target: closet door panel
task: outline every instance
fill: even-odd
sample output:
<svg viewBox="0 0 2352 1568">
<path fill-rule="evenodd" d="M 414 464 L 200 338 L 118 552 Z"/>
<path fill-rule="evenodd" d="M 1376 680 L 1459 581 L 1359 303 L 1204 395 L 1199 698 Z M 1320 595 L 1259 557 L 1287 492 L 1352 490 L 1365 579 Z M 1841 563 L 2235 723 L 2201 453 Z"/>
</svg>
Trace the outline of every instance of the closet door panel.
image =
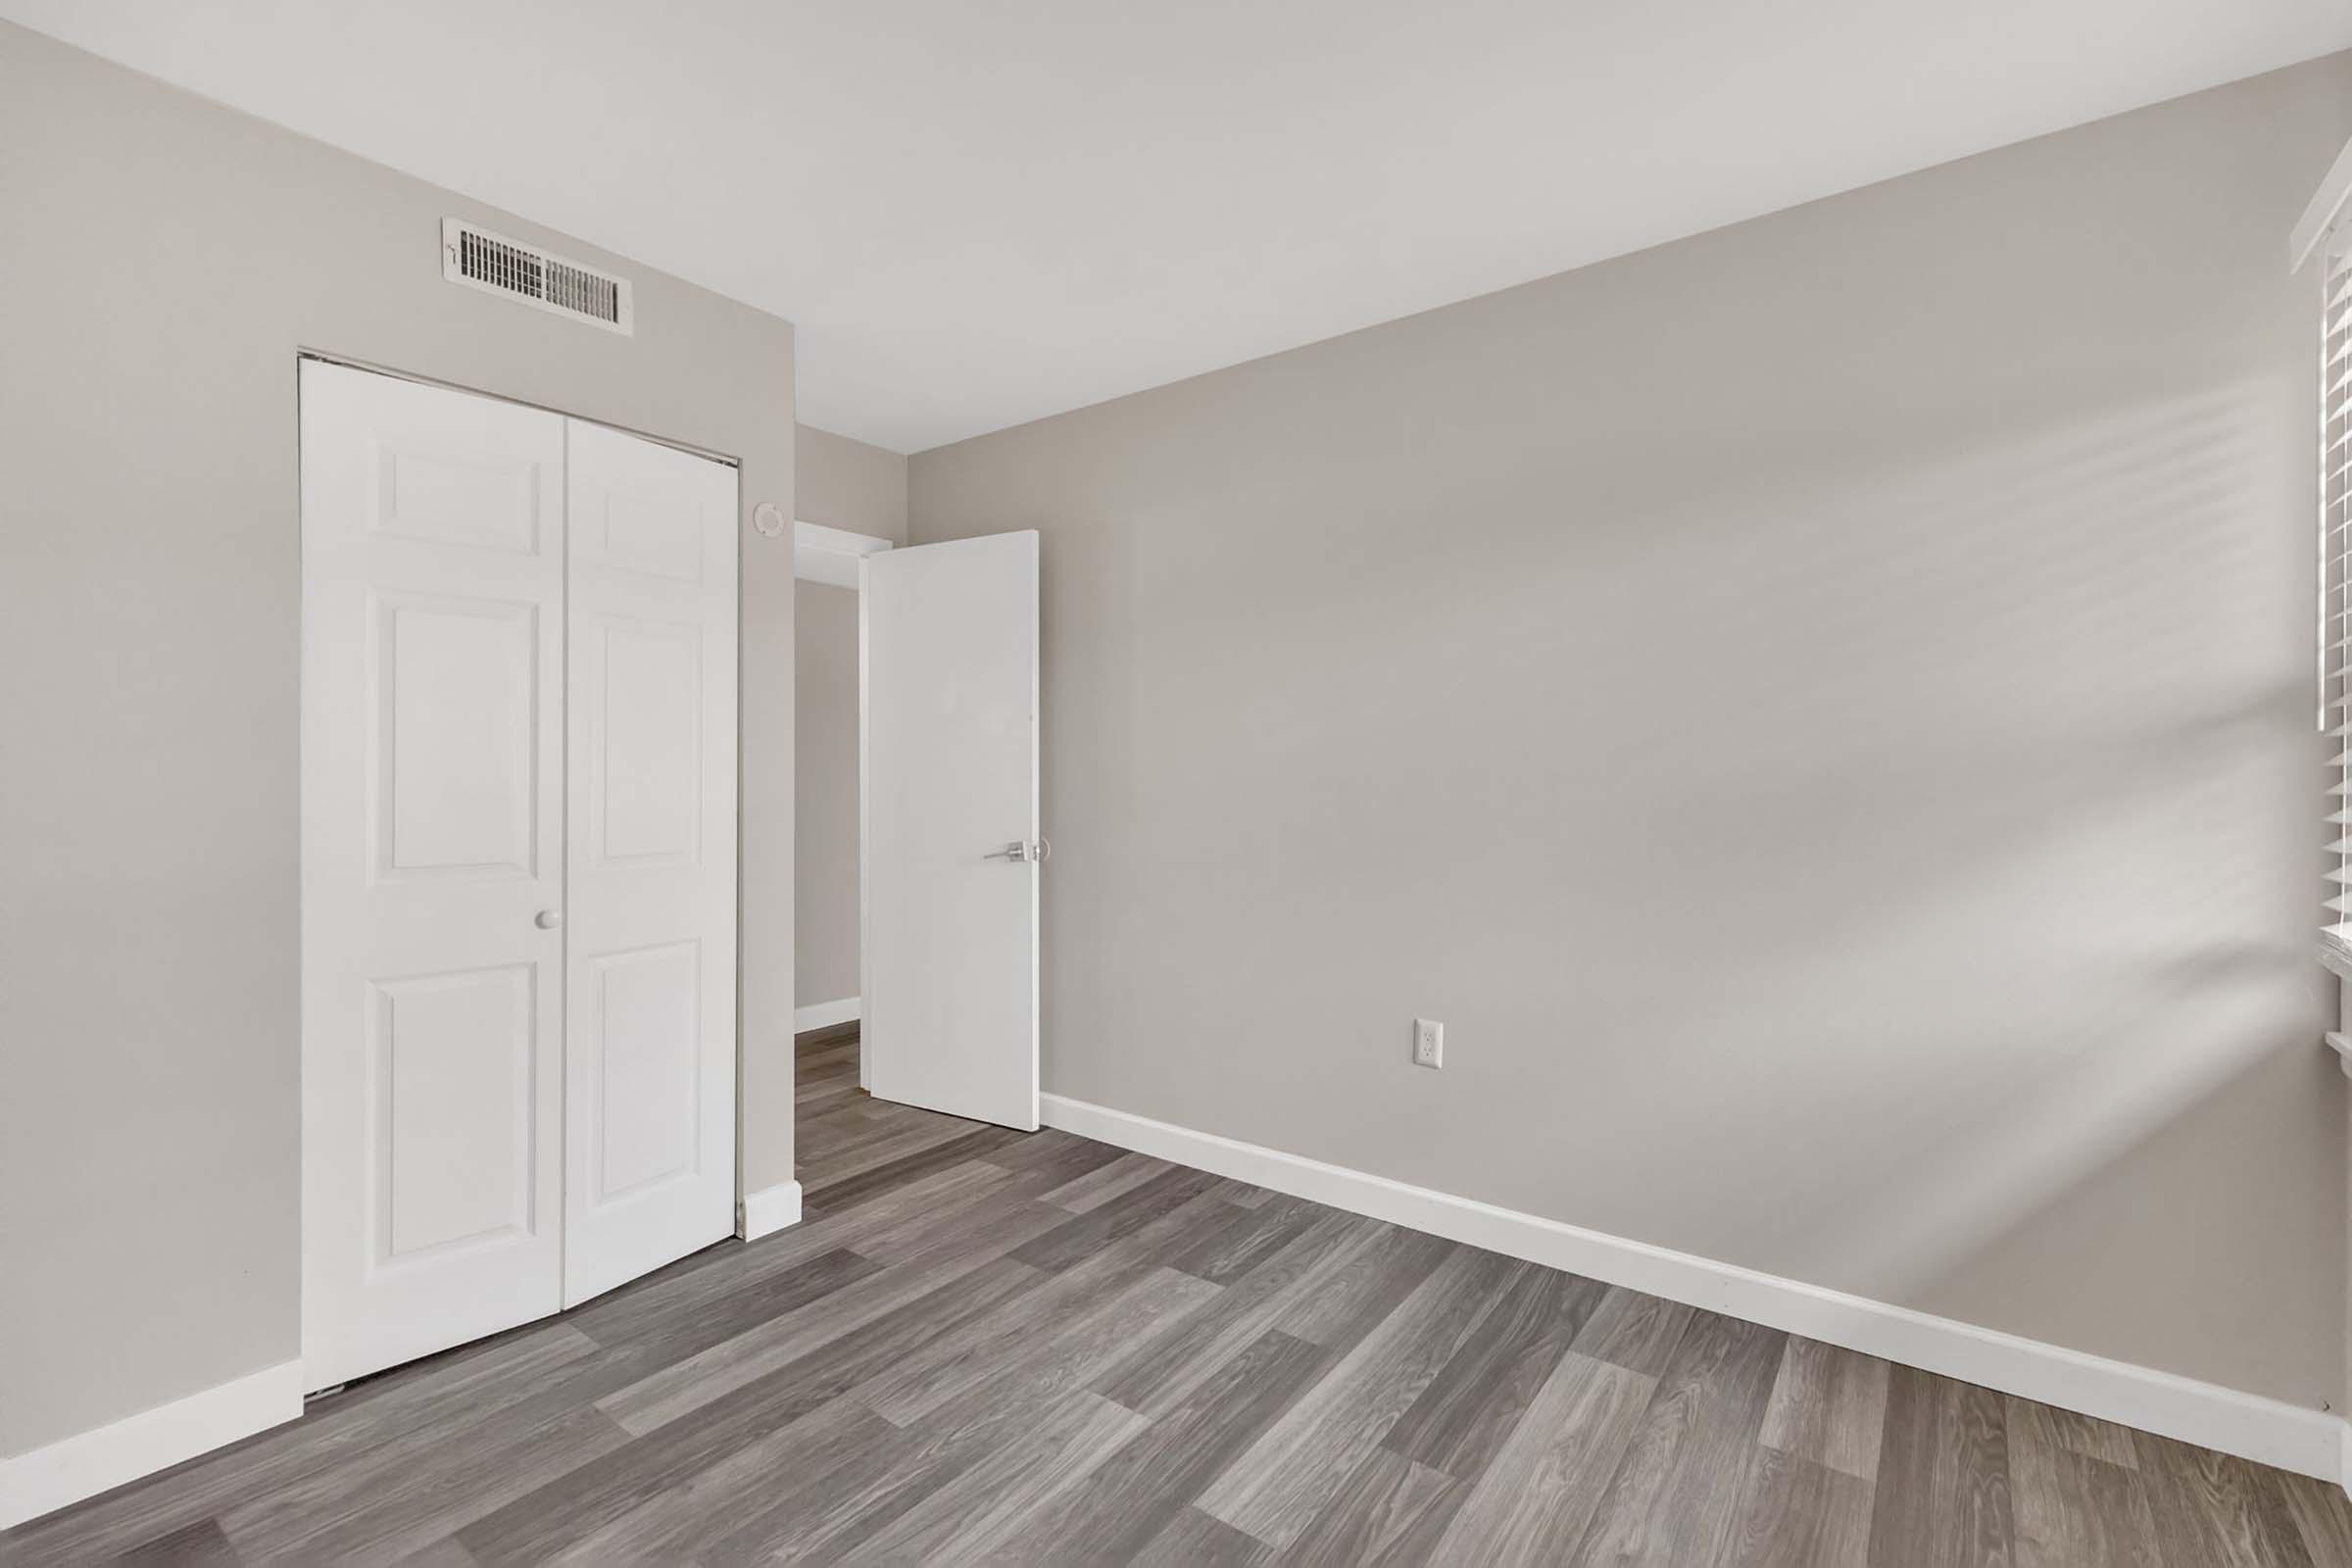
<svg viewBox="0 0 2352 1568">
<path fill-rule="evenodd" d="M 565 1304 L 582 1300 L 733 1233 L 735 1159 L 737 486 L 731 467 L 612 430 L 572 420 L 568 462 L 568 920 Z"/>
<path fill-rule="evenodd" d="M 563 907 L 564 419 L 551 414 L 308 360 L 300 369 L 304 633 L 302 671 L 303 1345 L 307 1382 L 323 1388 L 550 1313 L 562 1304 L 563 935 L 539 917 Z"/>
</svg>

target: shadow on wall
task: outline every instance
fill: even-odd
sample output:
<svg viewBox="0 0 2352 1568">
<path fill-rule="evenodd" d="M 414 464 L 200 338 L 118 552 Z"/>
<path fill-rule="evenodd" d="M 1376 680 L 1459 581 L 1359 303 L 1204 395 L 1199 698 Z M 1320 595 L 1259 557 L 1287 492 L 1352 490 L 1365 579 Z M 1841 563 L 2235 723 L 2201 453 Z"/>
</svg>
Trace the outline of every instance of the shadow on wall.
<svg viewBox="0 0 2352 1568">
<path fill-rule="evenodd" d="M 1619 516 L 1614 498 L 1673 457 L 1619 443 L 1585 466 L 1560 517 L 1510 516 L 1535 479 L 1519 471 L 1445 498 L 1455 534 L 1430 553 L 1431 495 L 1400 466 L 1389 508 L 1346 517 L 1346 550 L 1317 526 L 1258 531 L 1189 509 L 1181 528 L 1131 518 L 1121 551 L 1151 598 L 1127 622 L 1115 711 L 1141 897 L 1114 910 L 1062 884 L 1055 963 L 1095 962 L 1104 923 L 1152 931 L 1092 987 L 1177 1039 L 1215 1038 L 1217 996 L 1260 999 L 1248 1072 L 1276 1099 L 1322 1097 L 1398 1018 L 1433 1010 L 1456 1027 L 1446 1082 L 1345 1102 L 1347 1129 L 1304 1151 L 1605 1230 L 2110 1353 L 2177 1363 L 2178 1336 L 2112 1323 L 2115 1296 L 2166 1291 L 2188 1236 L 2200 1267 L 2264 1269 L 2312 1248 L 2315 1197 L 2342 1207 L 2325 1158 L 2338 1093 L 2317 1042 L 2328 1002 L 2309 948 L 2320 894 L 2319 750 L 2303 682 L 2312 566 L 2278 523 L 2300 506 L 2278 411 L 2294 390 L 2248 379 L 2117 408 L 2042 374 L 1980 409 L 1936 408 L 1930 465 L 1884 419 L 1868 466 L 1825 497 L 1804 482 L 1852 451 L 1848 430 L 1784 430 L 1718 441 L 1708 471 L 1739 476 Z M 2271 1319 L 2206 1322 L 2230 1338 L 2329 1345 L 2341 1243 L 2280 1282 Z M 1219 767 L 1189 766 L 1173 748 L 1213 732 Z M 2108 1270 L 2079 1305 L 2050 1280 Z M 2049 1269 L 2033 1308 L 2020 1311 L 2019 1269 Z M 1153 953 L 1208 956 L 1161 971 Z"/>
</svg>

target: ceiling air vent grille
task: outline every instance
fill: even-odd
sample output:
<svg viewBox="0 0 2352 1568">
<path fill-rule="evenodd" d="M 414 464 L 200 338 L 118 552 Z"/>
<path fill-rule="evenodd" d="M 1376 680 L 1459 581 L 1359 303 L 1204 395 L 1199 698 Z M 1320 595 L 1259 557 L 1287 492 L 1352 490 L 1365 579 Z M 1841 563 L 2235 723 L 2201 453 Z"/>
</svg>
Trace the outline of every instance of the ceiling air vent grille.
<svg viewBox="0 0 2352 1568">
<path fill-rule="evenodd" d="M 443 274 L 446 280 L 502 295 L 573 319 L 587 321 L 627 335 L 634 328 L 629 282 L 455 219 L 443 220 Z"/>
</svg>

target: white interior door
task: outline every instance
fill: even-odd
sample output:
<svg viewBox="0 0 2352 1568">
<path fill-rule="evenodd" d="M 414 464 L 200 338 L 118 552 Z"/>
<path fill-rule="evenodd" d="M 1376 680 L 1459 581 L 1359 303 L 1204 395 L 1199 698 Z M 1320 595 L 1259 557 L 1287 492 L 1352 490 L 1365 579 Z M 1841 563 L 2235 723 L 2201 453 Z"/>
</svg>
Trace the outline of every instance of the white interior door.
<svg viewBox="0 0 2352 1568">
<path fill-rule="evenodd" d="M 324 1387 L 558 1310 L 562 1286 L 563 933 L 537 922 L 564 903 L 564 419 L 555 415 L 306 360 L 300 367 L 304 633 L 302 671 L 303 1347 L 308 1386 Z"/>
<path fill-rule="evenodd" d="M 735 1190 L 738 502 L 732 467 L 575 419 L 569 422 L 568 941 L 564 1305 L 573 1304 L 734 1232 Z"/>
<path fill-rule="evenodd" d="M 1038 534 L 1024 531 L 890 551 L 865 558 L 860 594 L 862 738 L 862 1041 L 867 1086 L 876 1097 L 1028 1130 L 1038 1127 L 1039 789 L 1038 784 Z"/>
</svg>

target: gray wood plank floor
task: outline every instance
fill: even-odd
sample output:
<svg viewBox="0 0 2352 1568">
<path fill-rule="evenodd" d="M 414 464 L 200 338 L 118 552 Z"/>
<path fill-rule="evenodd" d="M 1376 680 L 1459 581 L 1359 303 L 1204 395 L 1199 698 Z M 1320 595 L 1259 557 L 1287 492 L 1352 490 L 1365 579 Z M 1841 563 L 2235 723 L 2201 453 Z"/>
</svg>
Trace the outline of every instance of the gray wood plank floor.
<svg viewBox="0 0 2352 1568">
<path fill-rule="evenodd" d="M 2128 1565 L 2352 1567 L 2352 1508 L 2333 1487 L 1051 1132 L 1025 1136 L 873 1101 L 857 1091 L 854 1031 L 804 1042 L 799 1096 L 805 1223 L 756 1245 L 719 1245 L 575 1311 L 355 1385 L 292 1424 L 0 1537 L 5 1562 L 756 1563 L 1656 1564 L 1687 1568 Z"/>
</svg>

